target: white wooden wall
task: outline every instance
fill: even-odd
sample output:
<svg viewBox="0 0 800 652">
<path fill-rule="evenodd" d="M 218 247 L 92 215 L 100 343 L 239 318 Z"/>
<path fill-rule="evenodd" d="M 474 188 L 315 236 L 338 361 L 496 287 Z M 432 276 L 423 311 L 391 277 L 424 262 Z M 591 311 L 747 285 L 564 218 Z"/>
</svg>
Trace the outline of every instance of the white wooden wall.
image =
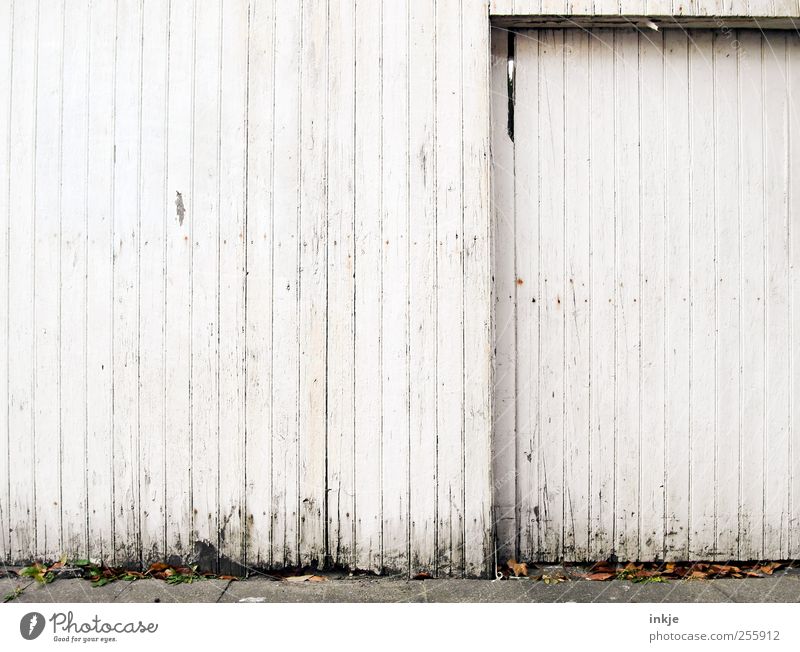
<svg viewBox="0 0 800 652">
<path fill-rule="evenodd" d="M 0 557 L 7 561 L 87 555 L 114 562 L 200 556 L 205 565 L 282 566 L 326 562 L 366 569 L 478 575 L 492 564 L 489 457 L 491 373 L 489 231 L 488 13 L 485 2 L 409 1 L 133 0 L 1 0 L 0 22 L 0 392 L 8 404 L 0 417 Z"/>
<path fill-rule="evenodd" d="M 476 574 L 489 569 L 492 551 L 489 140 L 489 25 L 487 0 L 233 0 L 0 0 L 0 248 L 0 395 L 7 398 L 0 420 L 0 557 L 10 562 L 65 554 L 117 562 L 200 555 L 205 565 L 277 566 L 323 561 L 362 568 Z M 544 3 L 514 11 L 578 11 L 578 3 Z M 594 3 L 594 11 L 616 13 L 622 6 Z"/>
<path fill-rule="evenodd" d="M 514 143 L 510 142 L 503 122 L 495 120 L 497 382 L 495 408 L 498 535 L 503 552 L 524 558 L 582 560 L 617 556 L 621 559 L 788 559 L 800 555 L 800 340 L 800 266 L 799 177 L 794 163 L 800 152 L 800 40 L 795 32 L 595 30 L 522 31 L 515 39 Z M 505 90 L 506 33 L 498 31 L 494 38 L 495 89 Z M 503 96 L 494 101 L 495 115 L 504 116 Z"/>
<path fill-rule="evenodd" d="M 691 16 L 794 17 L 800 16 L 800 5 L 797 0 L 490 0 L 490 9 L 492 14 L 521 16 L 542 14 L 557 15 L 630 15 Z"/>
</svg>

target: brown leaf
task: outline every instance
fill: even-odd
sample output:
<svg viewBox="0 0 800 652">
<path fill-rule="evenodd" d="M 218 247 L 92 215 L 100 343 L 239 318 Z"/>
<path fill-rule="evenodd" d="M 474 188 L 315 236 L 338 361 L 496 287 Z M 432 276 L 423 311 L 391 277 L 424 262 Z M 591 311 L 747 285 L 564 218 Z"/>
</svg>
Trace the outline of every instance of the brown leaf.
<svg viewBox="0 0 800 652">
<path fill-rule="evenodd" d="M 317 575 L 311 575 L 308 579 L 309 582 L 324 582 L 328 581 L 326 577 Z"/>
<path fill-rule="evenodd" d="M 286 581 L 295 583 L 300 582 L 305 582 L 310 580 L 314 576 L 310 575 L 291 576 L 284 578 Z"/>
<path fill-rule="evenodd" d="M 759 566 L 759 570 L 768 575 L 772 575 L 774 571 L 780 568 L 781 564 L 777 562 L 772 562 L 767 564 Z"/>
<path fill-rule="evenodd" d="M 163 563 L 152 563 L 148 569 L 148 572 L 161 572 L 165 571 L 168 567 L 168 565 Z"/>
<path fill-rule="evenodd" d="M 221 575 L 217 577 L 219 578 L 217 579 L 223 580 L 234 581 L 238 581 L 240 578 L 236 576 L 228 575 Z"/>
<path fill-rule="evenodd" d="M 585 579 L 589 581 L 606 581 L 611 579 L 615 577 L 615 573 L 609 572 L 593 572 L 586 575 Z"/>
<path fill-rule="evenodd" d="M 415 575 L 414 575 L 412 579 L 416 580 L 420 580 L 431 579 L 432 576 L 429 573 L 425 572 L 421 572 Z"/>
<path fill-rule="evenodd" d="M 515 577 L 523 576 L 527 577 L 528 573 L 527 564 L 523 562 L 519 563 L 514 559 L 509 559 L 507 563 L 508 568 L 513 572 Z"/>
<path fill-rule="evenodd" d="M 708 575 L 706 572 L 699 570 L 693 570 L 689 575 L 690 580 L 691 579 L 708 579 Z"/>
</svg>

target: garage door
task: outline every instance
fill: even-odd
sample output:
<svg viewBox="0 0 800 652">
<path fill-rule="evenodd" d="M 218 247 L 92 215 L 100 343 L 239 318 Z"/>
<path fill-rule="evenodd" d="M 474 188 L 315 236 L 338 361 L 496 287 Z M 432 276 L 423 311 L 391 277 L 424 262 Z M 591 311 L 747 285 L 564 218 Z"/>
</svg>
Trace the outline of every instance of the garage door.
<svg viewBox="0 0 800 652">
<path fill-rule="evenodd" d="M 604 29 L 565 30 L 494 33 L 495 332 L 496 336 L 494 463 L 496 522 L 500 555 L 532 560 L 641 559 L 795 559 L 800 553 L 800 192 L 800 40 L 791 32 Z M 507 55 L 513 55 L 513 84 L 508 83 Z M 513 88 L 513 107 L 507 102 L 506 89 Z"/>
</svg>

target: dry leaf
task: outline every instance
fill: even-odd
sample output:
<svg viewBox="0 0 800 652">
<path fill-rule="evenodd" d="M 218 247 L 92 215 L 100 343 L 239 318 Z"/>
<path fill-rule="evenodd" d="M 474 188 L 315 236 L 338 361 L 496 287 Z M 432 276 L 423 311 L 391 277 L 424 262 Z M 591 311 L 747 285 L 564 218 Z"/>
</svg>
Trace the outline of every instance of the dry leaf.
<svg viewBox="0 0 800 652">
<path fill-rule="evenodd" d="M 772 575 L 774 571 L 778 569 L 782 565 L 777 562 L 772 562 L 767 564 L 759 566 L 759 570 L 768 575 Z"/>
<path fill-rule="evenodd" d="M 161 563 L 154 563 L 149 566 L 148 572 L 162 572 L 166 570 L 167 570 L 168 566 L 167 564 Z"/>
<path fill-rule="evenodd" d="M 425 572 L 421 572 L 417 574 L 411 578 L 415 580 L 420 580 L 431 579 L 431 575 L 429 573 Z"/>
<path fill-rule="evenodd" d="M 589 581 L 606 581 L 611 579 L 615 577 L 615 573 L 607 572 L 593 572 L 586 575 L 585 579 Z"/>
<path fill-rule="evenodd" d="M 311 575 L 308 579 L 309 582 L 323 582 L 327 581 L 327 578 L 323 576 L 315 575 Z"/>
<path fill-rule="evenodd" d="M 292 576 L 284 578 L 287 582 L 305 582 L 310 580 L 314 575 L 302 575 L 300 576 Z"/>
<path fill-rule="evenodd" d="M 519 563 L 514 559 L 509 559 L 507 563 L 508 567 L 513 572 L 515 577 L 524 576 L 528 576 L 527 568 L 527 564 L 523 562 Z"/>
</svg>

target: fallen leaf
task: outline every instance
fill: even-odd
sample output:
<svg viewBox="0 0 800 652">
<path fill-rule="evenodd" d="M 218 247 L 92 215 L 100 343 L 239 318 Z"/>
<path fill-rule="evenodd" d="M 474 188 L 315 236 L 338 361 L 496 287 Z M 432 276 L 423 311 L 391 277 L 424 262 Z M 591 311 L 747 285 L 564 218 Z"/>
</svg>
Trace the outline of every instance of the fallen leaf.
<svg viewBox="0 0 800 652">
<path fill-rule="evenodd" d="M 609 572 L 593 572 L 586 575 L 585 579 L 589 581 L 606 581 L 611 579 L 615 577 L 615 573 Z"/>
<path fill-rule="evenodd" d="M 425 572 L 421 572 L 417 574 L 411 578 L 415 580 L 420 580 L 431 579 L 431 575 L 429 573 Z"/>
<path fill-rule="evenodd" d="M 308 580 L 310 582 L 324 582 L 328 581 L 326 577 L 317 575 L 311 575 Z"/>
<path fill-rule="evenodd" d="M 154 563 L 149 566 L 148 572 L 162 572 L 168 569 L 168 565 L 163 563 Z"/>
<path fill-rule="evenodd" d="M 507 563 L 508 568 L 513 572 L 515 577 L 523 576 L 527 577 L 528 573 L 527 564 L 523 562 L 519 563 L 514 559 L 509 559 Z"/>
<path fill-rule="evenodd" d="M 757 569 L 768 575 L 772 575 L 774 571 L 778 569 L 782 565 L 777 562 L 772 562 L 767 564 L 759 566 Z"/>
<path fill-rule="evenodd" d="M 310 580 L 314 575 L 302 575 L 300 576 L 290 576 L 283 579 L 289 582 L 305 582 Z"/>
<path fill-rule="evenodd" d="M 239 577 L 230 575 L 221 575 L 217 578 L 221 580 L 236 581 L 240 579 Z"/>
</svg>

